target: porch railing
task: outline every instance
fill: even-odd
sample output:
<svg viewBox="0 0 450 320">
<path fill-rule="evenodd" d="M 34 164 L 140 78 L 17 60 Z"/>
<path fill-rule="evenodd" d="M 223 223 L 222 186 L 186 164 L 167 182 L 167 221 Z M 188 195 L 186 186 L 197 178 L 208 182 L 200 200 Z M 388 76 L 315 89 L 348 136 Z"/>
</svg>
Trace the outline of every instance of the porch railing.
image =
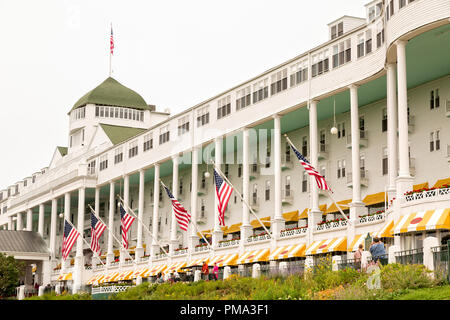
<svg viewBox="0 0 450 320">
<path fill-rule="evenodd" d="M 449 258 L 449 254 L 448 245 L 441 245 L 443 246 L 432 247 L 432 248 L 434 267 L 435 274 L 437 274 L 446 278 L 450 282 Z"/>
<path fill-rule="evenodd" d="M 423 264 L 423 248 L 419 248 L 417 249 L 413 249 L 401 251 L 396 253 L 396 262 L 402 264 Z"/>
</svg>

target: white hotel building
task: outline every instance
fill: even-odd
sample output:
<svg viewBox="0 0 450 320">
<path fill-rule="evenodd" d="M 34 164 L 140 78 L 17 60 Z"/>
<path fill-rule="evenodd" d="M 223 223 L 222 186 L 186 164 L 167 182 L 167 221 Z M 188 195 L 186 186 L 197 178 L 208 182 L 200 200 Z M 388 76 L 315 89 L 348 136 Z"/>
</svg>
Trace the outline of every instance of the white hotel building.
<svg viewBox="0 0 450 320">
<path fill-rule="evenodd" d="M 81 98 L 69 112 L 70 129 L 67 147 L 56 147 L 50 165 L 0 191 L 0 230 L 27 230 L 39 233 L 49 246 L 49 258 L 32 261 L 37 266 L 36 281 L 45 284 L 67 277 L 78 289 L 97 276 L 129 271 L 128 279 L 139 274 L 144 278 L 156 270 L 170 270 L 167 266 L 188 267 L 205 260 L 234 268 L 255 264 L 275 266 L 304 261 L 309 265 L 322 253 L 332 253 L 336 261 L 350 257 L 357 246 L 369 234 L 382 236 L 389 248 L 390 260 L 403 251 L 422 248 L 428 240 L 437 246 L 450 236 L 450 24 L 450 0 L 394 0 L 368 2 L 366 18 L 345 16 L 330 23 L 328 41 L 228 90 L 174 115 L 157 111 L 138 94 L 110 78 Z M 81 239 L 76 243 L 68 260 L 61 266 L 62 224 L 61 213 L 83 232 L 90 243 L 90 204 L 120 240 L 120 216 L 117 205 L 118 193 L 138 217 L 129 232 L 132 261 L 107 229 L 100 240 L 105 266 L 101 265 Z M 213 166 L 219 166 L 272 235 L 258 235 L 265 230 L 235 192 L 231 196 L 225 216 L 226 227 L 221 227 L 217 219 L 213 172 Z M 314 178 L 308 176 L 289 148 L 284 134 L 288 135 L 299 150 L 326 179 L 334 192 L 333 196 L 349 216 L 349 222 L 320 223 L 342 217 L 328 196 L 318 190 Z M 192 216 L 192 220 L 211 242 L 211 246 L 200 246 L 202 239 L 193 225 L 184 233 L 174 220 L 170 201 L 160 185 L 160 178 Z M 432 190 L 404 194 L 425 188 Z M 158 244 L 165 248 L 167 256 Z"/>
</svg>

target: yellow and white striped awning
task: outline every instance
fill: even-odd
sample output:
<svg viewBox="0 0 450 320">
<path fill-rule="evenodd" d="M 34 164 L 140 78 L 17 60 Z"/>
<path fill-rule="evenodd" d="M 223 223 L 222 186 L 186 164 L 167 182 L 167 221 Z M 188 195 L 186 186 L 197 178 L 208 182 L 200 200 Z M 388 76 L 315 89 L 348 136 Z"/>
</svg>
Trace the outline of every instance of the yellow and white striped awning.
<svg viewBox="0 0 450 320">
<path fill-rule="evenodd" d="M 208 263 L 209 261 L 209 257 L 201 257 L 203 258 L 198 258 L 191 261 L 189 263 L 187 266 L 188 267 L 198 266 L 202 266 L 205 261 Z"/>
<path fill-rule="evenodd" d="M 180 272 L 180 269 L 185 268 L 187 266 L 187 262 L 183 261 L 181 262 L 173 263 L 168 266 L 168 268 L 162 273 L 166 274 L 176 272 L 174 271 Z"/>
<path fill-rule="evenodd" d="M 363 244 L 364 247 L 365 243 L 366 242 L 364 242 L 367 236 L 367 233 L 359 235 L 356 235 L 353 240 L 349 245 L 348 248 L 347 252 L 352 252 L 357 251 L 360 244 Z M 371 236 L 373 236 L 372 233 Z M 368 251 L 368 248 L 367 249 Z"/>
<path fill-rule="evenodd" d="M 450 207 L 445 209 L 441 209 L 421 211 L 403 216 L 395 225 L 392 233 L 397 234 L 409 232 L 429 230 L 444 229 L 450 229 Z"/>
<path fill-rule="evenodd" d="M 269 253 L 270 255 L 270 249 L 268 248 L 264 248 L 266 249 L 263 249 L 251 251 L 246 252 L 240 256 L 237 260 L 236 264 L 243 264 L 257 262 L 264 261 L 268 261 Z"/>
<path fill-rule="evenodd" d="M 157 265 L 153 266 L 146 271 L 141 275 L 142 278 L 146 278 L 151 276 L 155 276 L 159 273 L 161 272 L 161 273 L 165 270 L 166 270 L 168 266 L 165 264 L 159 264 L 161 265 Z"/>
<path fill-rule="evenodd" d="M 127 270 L 129 271 L 124 271 L 120 273 L 117 279 L 117 280 L 121 281 L 126 280 L 131 280 L 133 279 L 133 275 L 135 271 L 133 270 Z"/>
<path fill-rule="evenodd" d="M 386 222 L 380 230 L 375 232 L 372 232 L 371 235 L 373 238 L 378 237 L 378 238 L 389 237 L 393 237 L 394 220 L 392 218 L 390 221 Z"/>
<path fill-rule="evenodd" d="M 278 247 L 275 251 L 270 254 L 269 260 L 278 260 L 296 257 L 304 257 L 305 255 L 306 244 L 304 243 L 300 243 L 302 244 L 298 244 L 287 246 Z"/>
<path fill-rule="evenodd" d="M 218 267 L 230 266 L 231 265 L 236 265 L 236 262 L 238 258 L 238 253 L 231 253 L 233 254 L 228 254 L 215 256 L 211 259 L 210 264 L 210 265 L 214 265 L 214 263 L 217 263 Z"/>
<path fill-rule="evenodd" d="M 108 274 L 102 279 L 98 282 L 101 283 L 105 283 L 118 281 L 118 277 L 120 273 L 117 271 L 118 272 L 113 272 Z"/>
<path fill-rule="evenodd" d="M 86 285 L 90 285 L 95 283 L 96 281 L 101 279 L 101 278 L 105 276 L 103 274 L 99 274 L 92 276 L 86 283 Z"/>
<path fill-rule="evenodd" d="M 63 281 L 72 280 L 72 273 L 67 273 L 63 274 L 59 276 L 58 275 L 57 281 Z"/>
<path fill-rule="evenodd" d="M 144 274 L 147 270 L 148 272 L 149 268 L 142 268 L 135 270 L 133 273 L 132 278 L 134 279 L 138 277 L 139 276 L 143 277 L 142 276 L 142 274 Z"/>
<path fill-rule="evenodd" d="M 335 238 L 326 240 L 318 241 L 313 242 L 306 250 L 305 254 L 306 256 L 311 255 L 329 252 L 340 251 L 347 251 L 347 238 L 345 237 L 338 237 L 340 238 Z"/>
</svg>

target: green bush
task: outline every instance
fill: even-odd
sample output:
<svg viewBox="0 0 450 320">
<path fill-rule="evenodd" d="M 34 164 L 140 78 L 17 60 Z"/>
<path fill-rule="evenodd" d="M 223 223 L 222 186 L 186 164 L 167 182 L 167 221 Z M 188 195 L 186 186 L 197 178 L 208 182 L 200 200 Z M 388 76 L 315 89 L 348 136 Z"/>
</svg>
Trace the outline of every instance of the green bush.
<svg viewBox="0 0 450 320">
<path fill-rule="evenodd" d="M 23 299 L 26 300 L 92 300 L 91 295 L 87 293 L 77 294 L 69 295 L 71 294 L 57 295 L 53 292 L 52 293 L 48 293 L 41 296 L 34 296 L 27 298 Z"/>
<path fill-rule="evenodd" d="M 431 278 L 431 271 L 427 270 L 425 266 L 418 265 L 389 264 L 381 267 L 381 282 L 382 288 L 394 290 L 411 289 L 431 287 L 437 284 L 437 281 Z"/>
</svg>

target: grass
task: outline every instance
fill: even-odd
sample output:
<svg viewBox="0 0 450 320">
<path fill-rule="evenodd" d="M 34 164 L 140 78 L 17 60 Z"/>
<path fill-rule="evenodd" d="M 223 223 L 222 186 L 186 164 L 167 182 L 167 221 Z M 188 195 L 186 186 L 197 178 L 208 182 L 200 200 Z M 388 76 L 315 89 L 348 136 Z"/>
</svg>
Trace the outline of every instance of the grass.
<svg viewBox="0 0 450 320">
<path fill-rule="evenodd" d="M 445 286 L 440 286 L 429 288 L 424 288 L 418 289 L 408 290 L 404 293 L 394 298 L 394 300 L 450 300 L 450 285 L 443 285 Z"/>
</svg>

